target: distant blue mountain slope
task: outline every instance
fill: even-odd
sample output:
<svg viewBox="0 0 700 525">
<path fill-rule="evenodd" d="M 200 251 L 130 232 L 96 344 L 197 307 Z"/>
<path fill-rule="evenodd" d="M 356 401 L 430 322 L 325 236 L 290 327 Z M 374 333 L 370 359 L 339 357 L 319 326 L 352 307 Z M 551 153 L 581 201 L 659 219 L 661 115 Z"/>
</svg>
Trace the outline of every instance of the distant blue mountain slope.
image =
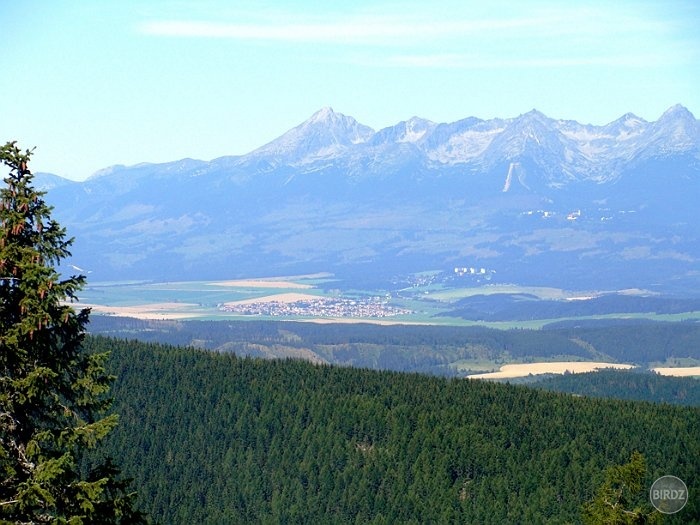
<svg viewBox="0 0 700 525">
<path fill-rule="evenodd" d="M 279 138 L 245 155 L 224 157 L 208 162 L 188 159 L 167 163 L 111 167 L 81 183 L 48 186 L 48 199 L 58 218 L 76 238 L 74 261 L 80 267 L 93 269 L 92 279 L 196 279 L 327 271 L 342 275 L 388 275 L 410 271 L 472 266 L 489 268 L 495 281 L 591 288 L 641 287 L 661 290 L 698 291 L 700 282 L 697 197 L 700 193 L 700 124 L 684 106 L 673 106 L 653 123 L 630 114 L 602 127 L 552 119 L 534 110 L 514 118 L 485 120 L 472 117 L 452 123 L 435 123 L 415 117 L 378 132 L 326 107 Z"/>
</svg>

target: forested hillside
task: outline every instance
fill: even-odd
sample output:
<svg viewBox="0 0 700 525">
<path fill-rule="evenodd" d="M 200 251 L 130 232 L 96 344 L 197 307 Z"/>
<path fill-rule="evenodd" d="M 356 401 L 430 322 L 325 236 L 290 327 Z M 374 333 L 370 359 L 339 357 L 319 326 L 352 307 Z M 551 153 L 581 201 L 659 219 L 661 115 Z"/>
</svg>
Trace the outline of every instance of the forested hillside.
<svg viewBox="0 0 700 525">
<path fill-rule="evenodd" d="M 568 523 L 580 521 L 580 508 L 603 482 L 605 468 L 627 462 L 633 451 L 640 451 L 648 463 L 644 487 L 663 474 L 673 474 L 685 480 L 692 495 L 699 493 L 700 410 L 694 408 L 583 398 L 509 385 L 390 372 L 314 365 L 301 361 L 258 360 L 166 346 L 92 337 L 85 342 L 93 350 L 112 350 L 110 369 L 117 375 L 114 410 L 122 415 L 120 424 L 110 440 L 109 451 L 135 479 L 142 507 L 162 523 L 502 523 Z M 667 523 L 700 522 L 697 497 Z M 646 503 L 648 495 L 644 490 L 638 501 Z"/>
<path fill-rule="evenodd" d="M 643 312 L 651 312 L 659 314 L 681 314 L 700 310 L 700 300 L 692 298 L 641 296 L 618 294 L 608 294 L 586 300 L 572 301 L 550 300 L 539 300 L 535 297 L 524 294 L 494 294 L 490 295 L 475 295 L 457 301 L 454 308 L 442 315 L 474 320 L 493 321 L 570 318 L 589 316 L 632 314 Z"/>
<path fill-rule="evenodd" d="M 572 359 L 629 363 L 643 366 L 655 362 L 664 362 L 671 358 L 687 358 L 700 360 L 700 323 L 630 322 L 596 326 L 555 326 L 541 330 L 500 330 L 481 327 L 435 326 L 383 326 L 368 324 L 325 324 L 279 321 L 156 321 L 100 316 L 93 316 L 89 327 L 90 333 L 144 341 L 194 347 L 255 357 L 278 358 L 295 357 L 317 362 L 370 368 L 429 373 L 439 375 L 465 375 L 467 368 L 460 366 L 460 361 L 467 360 L 489 361 L 494 366 L 507 362 L 533 359 L 550 360 L 565 356 Z"/>
<path fill-rule="evenodd" d="M 646 371 L 642 372 L 638 371 L 616 370 L 609 369 L 580 374 L 566 374 L 544 379 L 533 384 L 533 386 L 549 390 L 587 396 L 667 403 L 700 407 L 700 380 L 690 377 L 669 377 Z"/>
</svg>

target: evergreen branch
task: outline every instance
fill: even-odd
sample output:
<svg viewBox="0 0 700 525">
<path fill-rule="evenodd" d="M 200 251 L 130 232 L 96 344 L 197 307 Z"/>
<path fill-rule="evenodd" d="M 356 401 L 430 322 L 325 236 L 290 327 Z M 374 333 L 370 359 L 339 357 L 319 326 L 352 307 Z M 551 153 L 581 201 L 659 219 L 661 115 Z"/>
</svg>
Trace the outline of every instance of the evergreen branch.
<svg viewBox="0 0 700 525">
<path fill-rule="evenodd" d="M 85 509 L 92 509 L 97 513 L 91 521 L 110 523 L 118 522 L 126 486 L 114 481 L 116 489 L 107 493 L 96 489 L 103 484 L 109 485 L 119 473 L 115 467 L 102 482 L 86 481 L 77 465 L 84 461 L 87 451 L 103 439 L 116 425 L 117 415 L 100 419 L 95 417 L 109 403 L 105 399 L 111 380 L 104 367 L 106 357 L 91 357 L 82 347 L 89 310 L 77 312 L 62 303 L 73 299 L 86 282 L 83 276 L 62 280 L 53 266 L 69 255 L 73 238 L 66 238 L 66 230 L 51 218 L 52 208 L 41 199 L 45 193 L 35 189 L 32 184 L 33 176 L 27 166 L 33 150 L 22 151 L 14 141 L 0 147 L 0 163 L 8 167 L 10 172 L 0 193 L 0 365 L 3 407 L 0 417 L 2 425 L 2 460 L 9 474 L 2 481 L 3 492 L 12 491 L 18 495 L 2 504 L 3 508 L 17 502 L 22 508 L 11 515 L 15 523 L 42 523 L 47 522 L 76 523 L 85 521 Z"/>
</svg>

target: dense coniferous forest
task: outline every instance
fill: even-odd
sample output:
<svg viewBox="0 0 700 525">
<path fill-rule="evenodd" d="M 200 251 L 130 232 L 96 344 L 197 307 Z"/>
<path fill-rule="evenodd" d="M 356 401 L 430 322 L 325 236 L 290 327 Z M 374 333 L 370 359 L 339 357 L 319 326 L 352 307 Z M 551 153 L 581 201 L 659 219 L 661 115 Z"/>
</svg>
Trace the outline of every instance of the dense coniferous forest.
<svg viewBox="0 0 700 525">
<path fill-rule="evenodd" d="M 480 327 L 349 324 L 326 324 L 280 321 L 152 321 L 101 316 L 93 316 L 89 328 L 91 333 L 154 342 L 193 347 L 256 357 L 296 357 L 318 362 L 370 368 L 420 372 L 438 375 L 464 375 L 454 364 L 462 360 L 484 359 L 498 363 L 536 359 L 555 359 L 561 356 L 585 360 L 631 363 L 641 366 L 674 358 L 700 359 L 700 323 L 645 323 L 605 324 L 597 326 L 555 326 L 541 330 L 502 330 Z"/>
<path fill-rule="evenodd" d="M 548 390 L 595 397 L 611 398 L 665 403 L 700 407 L 700 380 L 695 378 L 671 377 L 662 376 L 651 372 L 645 372 L 610 369 L 580 374 L 566 374 L 539 380 L 534 386 Z"/>
<path fill-rule="evenodd" d="M 691 494 L 697 494 L 700 468 L 700 412 L 699 408 L 585 398 L 504 384 L 313 364 L 298 360 L 260 360 L 198 350 L 90 336 L 85 343 L 92 351 L 111 350 L 110 370 L 117 376 L 113 392 L 121 423 L 110 439 L 107 452 L 119 459 L 125 471 L 134 476 L 142 508 L 161 523 L 579 523 L 581 504 L 591 499 L 603 481 L 606 467 L 623 464 L 638 450 L 648 463 L 644 486 L 665 473 L 685 479 Z M 686 508 L 665 523 L 700 523 L 699 499 L 691 499 Z M 648 502 L 648 488 L 638 501 Z"/>
</svg>

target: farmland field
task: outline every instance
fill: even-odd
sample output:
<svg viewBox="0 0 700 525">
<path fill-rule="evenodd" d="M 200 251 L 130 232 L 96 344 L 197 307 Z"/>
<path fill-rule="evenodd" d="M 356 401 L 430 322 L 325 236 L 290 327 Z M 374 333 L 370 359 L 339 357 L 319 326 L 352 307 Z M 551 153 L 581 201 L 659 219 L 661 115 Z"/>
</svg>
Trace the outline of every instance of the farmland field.
<svg viewBox="0 0 700 525">
<path fill-rule="evenodd" d="M 627 369 L 633 368 L 634 365 L 596 362 L 574 361 L 560 361 L 558 362 L 549 362 L 518 364 L 511 364 L 503 365 L 498 372 L 474 374 L 467 377 L 474 379 L 505 379 L 523 377 L 530 375 L 552 374 L 581 373 L 595 371 L 606 368 Z"/>
<path fill-rule="evenodd" d="M 357 322 L 375 322 L 383 324 L 424 324 L 462 326 L 485 326 L 502 329 L 521 328 L 539 329 L 550 323 L 567 319 L 647 319 L 659 321 L 683 321 L 700 319 L 700 311 L 666 313 L 644 312 L 606 313 L 568 317 L 536 316 L 538 301 L 556 301 L 564 304 L 583 301 L 595 296 L 596 292 L 581 292 L 539 287 L 521 287 L 514 285 L 490 285 L 475 287 L 452 288 L 440 285 L 417 285 L 396 290 L 340 290 L 334 287 L 334 282 L 330 273 L 287 277 L 273 277 L 239 280 L 164 282 L 135 281 L 90 283 L 79 295 L 77 306 L 91 307 L 94 314 L 133 317 L 145 319 L 193 319 L 208 320 L 231 319 L 276 319 Z M 527 303 L 534 313 L 530 318 L 487 320 L 463 318 L 452 313 L 456 305 L 465 298 L 506 296 L 519 295 L 528 297 Z M 305 303 L 316 299 L 327 302 L 368 303 L 375 305 L 373 312 L 367 313 L 367 308 L 333 315 L 327 313 L 321 314 Z M 226 311 L 227 304 L 279 303 L 281 312 L 244 315 L 237 311 Z M 281 306 L 299 303 L 291 314 Z"/>
</svg>

